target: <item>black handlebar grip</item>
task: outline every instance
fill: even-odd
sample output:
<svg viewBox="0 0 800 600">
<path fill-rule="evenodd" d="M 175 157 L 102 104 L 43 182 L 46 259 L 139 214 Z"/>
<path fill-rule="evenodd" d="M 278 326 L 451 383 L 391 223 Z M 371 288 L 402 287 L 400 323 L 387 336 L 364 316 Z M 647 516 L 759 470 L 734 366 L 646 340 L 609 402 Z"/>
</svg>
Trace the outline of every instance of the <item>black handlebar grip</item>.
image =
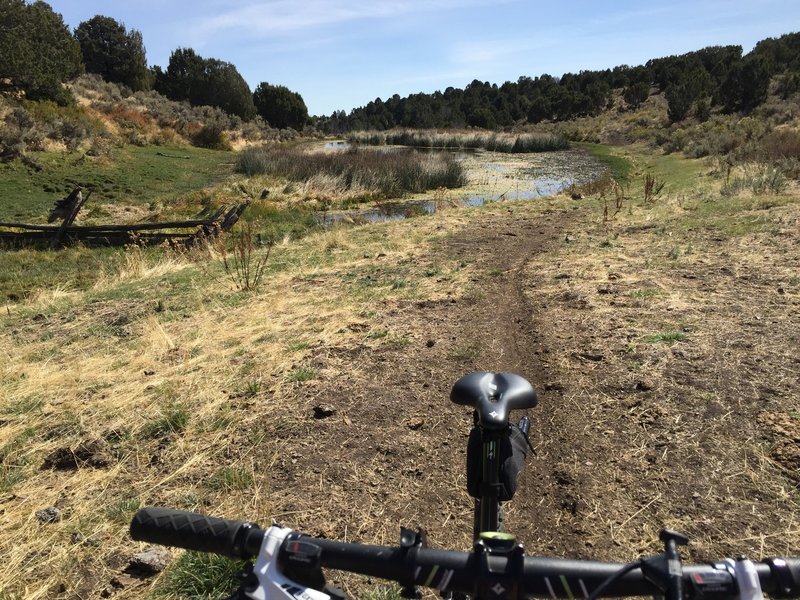
<svg viewBox="0 0 800 600">
<path fill-rule="evenodd" d="M 238 559 L 249 558 L 258 554 L 265 533 L 250 522 L 234 521 L 160 507 L 151 507 L 139 510 L 132 520 L 130 527 L 131 539 L 198 551 L 214 553 Z"/>
<path fill-rule="evenodd" d="M 771 578 L 771 585 L 769 589 L 765 589 L 771 598 L 795 598 L 800 596 L 800 558 L 796 557 L 790 558 L 771 558 L 764 561 L 769 565 Z"/>
</svg>

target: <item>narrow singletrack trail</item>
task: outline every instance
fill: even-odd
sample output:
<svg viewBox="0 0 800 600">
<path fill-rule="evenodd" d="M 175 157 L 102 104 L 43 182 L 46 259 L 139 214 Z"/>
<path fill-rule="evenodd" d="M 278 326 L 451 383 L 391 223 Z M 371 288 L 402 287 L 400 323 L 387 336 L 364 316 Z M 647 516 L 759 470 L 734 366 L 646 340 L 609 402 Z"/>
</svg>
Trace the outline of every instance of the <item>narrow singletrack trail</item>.
<svg viewBox="0 0 800 600">
<path fill-rule="evenodd" d="M 450 387 L 460 376 L 476 370 L 517 372 L 530 380 L 540 394 L 540 406 L 529 413 L 533 421 L 531 441 L 535 449 L 514 501 L 507 507 L 507 529 L 515 532 L 531 551 L 577 555 L 579 548 L 567 538 L 580 534 L 559 526 L 563 513 L 575 513 L 575 481 L 558 474 L 556 455 L 579 451 L 581 426 L 570 422 L 577 416 L 559 404 L 560 390 L 548 363 L 547 341 L 540 331 L 539 316 L 525 291 L 531 286 L 525 274 L 528 261 L 563 241 L 565 229 L 574 216 L 566 210 L 540 215 L 518 214 L 511 208 L 470 224 L 433 250 L 441 255 L 474 263 L 472 283 L 462 296 L 444 300 L 411 302 L 385 307 L 384 319 L 390 331 L 401 331 L 413 343 L 394 348 L 352 350 L 336 358 L 349 366 L 317 389 L 308 406 L 325 406 L 332 414 L 300 429 L 278 454 L 273 481 L 286 489 L 277 495 L 276 515 L 286 514 L 293 527 L 311 529 L 312 533 L 365 541 L 393 542 L 399 525 L 424 527 L 436 545 L 469 547 L 471 531 L 471 500 L 465 492 L 465 445 L 471 422 L 470 412 L 449 402 Z"/>
</svg>

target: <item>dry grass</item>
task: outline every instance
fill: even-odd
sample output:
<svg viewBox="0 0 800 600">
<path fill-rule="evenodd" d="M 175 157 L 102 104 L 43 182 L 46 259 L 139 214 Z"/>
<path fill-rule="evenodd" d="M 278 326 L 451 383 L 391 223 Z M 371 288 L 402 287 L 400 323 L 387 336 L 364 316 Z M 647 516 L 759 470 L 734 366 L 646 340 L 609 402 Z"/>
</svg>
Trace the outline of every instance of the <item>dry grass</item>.
<svg viewBox="0 0 800 600">
<path fill-rule="evenodd" d="M 44 291 L 0 314 L 0 454 L 3 458 L 0 485 L 0 590 L 19 597 L 99 596 L 139 547 L 126 539 L 127 520 L 138 505 L 157 504 L 268 523 L 271 517 L 314 535 L 394 544 L 398 524 L 426 523 L 436 544 L 467 547 L 470 515 L 460 450 L 469 415 L 447 412 L 442 377 L 476 361 L 476 347 L 442 333 L 507 282 L 508 274 L 469 252 L 442 252 L 441 245 L 471 243 L 477 254 L 532 232 L 512 227 L 528 217 L 535 232 L 572 213 L 574 224 L 553 250 L 520 256 L 530 306 L 553 380 L 536 415 L 556 435 L 535 438 L 537 463 L 552 468 L 561 487 L 553 490 L 551 473 L 532 473 L 527 507 L 536 511 L 563 500 L 557 511 L 538 514 L 551 529 L 530 536 L 529 549 L 625 559 L 654 548 L 658 527 L 667 524 L 692 534 L 692 558 L 729 553 L 795 553 L 798 546 L 796 475 L 776 451 L 797 407 L 796 323 L 800 265 L 797 197 L 751 198 L 721 198 L 717 179 L 697 176 L 703 165 L 636 156 L 632 181 L 643 182 L 645 173 L 668 180 L 663 192 L 644 205 L 642 189 L 626 189 L 629 200 L 613 220 L 604 219 L 597 194 L 576 203 L 567 196 L 531 204 L 503 204 L 370 227 L 326 230 L 297 242 L 274 245 L 259 290 L 245 293 L 219 285 L 220 264 L 199 268 L 190 256 L 130 254 L 94 289 L 84 292 Z M 65 447 L 83 457 L 79 469 L 42 468 L 47 458 Z M 522 530 L 530 519 L 522 496 L 508 507 L 508 528 Z M 567 416 L 584 428 L 580 447 L 567 445 L 558 430 Z M 39 524 L 34 511 L 47 506 L 60 507 L 63 518 L 59 523 Z M 146 579 L 114 597 L 145 597 L 153 583 Z M 335 402 L 336 414 L 320 421 L 311 415 L 319 402 Z M 479 352 L 501 358 L 507 340 L 494 338 Z M 433 364 L 420 353 L 429 339 L 444 360 Z M 413 367 L 413 374 L 396 369 L 392 359 Z M 590 545 L 565 548 L 572 536 Z"/>
<path fill-rule="evenodd" d="M 424 249 L 437 234 L 432 221 L 381 225 L 367 230 L 332 229 L 293 244 L 276 246 L 267 265 L 270 271 L 259 291 L 244 294 L 219 285 L 212 268 L 199 269 L 190 257 L 165 254 L 156 256 L 131 247 L 117 262 L 112 273 L 88 292 L 45 291 L 8 308 L 0 335 L 2 392 L 0 442 L 4 466 L 0 525 L 6 533 L 0 543 L 0 589 L 34 598 L 63 594 L 96 594 L 104 588 L 131 545 L 124 540 L 127 521 L 137 506 L 157 503 L 268 522 L 275 513 L 271 499 L 279 492 L 266 484 L 282 445 L 282 431 L 302 426 L 313 405 L 313 396 L 302 392 L 351 367 L 343 357 L 319 362 L 331 349 L 391 344 L 391 337 L 369 336 L 379 318 L 379 302 L 418 295 L 432 296 L 458 285 L 460 274 L 438 284 L 429 279 L 408 287 L 391 284 L 405 276 L 400 272 L 361 295 L 357 277 L 379 264 L 398 264 Z M 41 467 L 48 456 L 64 448 L 77 453 L 86 442 L 97 443 L 94 454 L 104 465 L 78 461 L 81 467 L 56 470 Z M 59 507 L 64 519 L 54 524 L 39 524 L 34 512 L 47 506 Z M 315 375 L 310 382 L 292 375 L 303 367 Z M 163 291 L 182 284 L 180 296 L 165 295 Z"/>
<path fill-rule="evenodd" d="M 602 197 L 590 197 L 592 216 L 570 231 L 558 252 L 534 258 L 528 265 L 531 282 L 530 299 L 543 311 L 544 334 L 557 349 L 553 361 L 566 380 L 565 401 L 585 415 L 585 438 L 596 441 L 594 453 L 613 456 L 610 467 L 598 468 L 598 476 L 585 475 L 586 448 L 581 456 L 559 455 L 564 470 L 582 481 L 578 513 L 571 519 L 594 547 L 610 537 L 623 549 L 653 550 L 659 527 L 667 525 L 691 535 L 691 558 L 704 560 L 718 554 L 743 552 L 754 557 L 796 553 L 800 532 L 793 516 L 800 507 L 791 479 L 798 480 L 797 466 L 780 460 L 774 449 L 786 446 L 781 435 L 756 423 L 769 410 L 785 415 L 797 409 L 796 329 L 800 244 L 796 235 L 800 212 L 797 196 L 772 197 L 768 204 L 744 195 L 730 200 L 720 196 L 718 180 L 666 195 L 647 194 L 647 182 L 670 175 L 652 161 L 639 161 L 638 172 L 656 171 L 644 178 L 644 194 L 636 187 L 629 194 L 625 208 L 609 220 Z M 699 183 L 705 168 L 694 163 Z"/>
</svg>

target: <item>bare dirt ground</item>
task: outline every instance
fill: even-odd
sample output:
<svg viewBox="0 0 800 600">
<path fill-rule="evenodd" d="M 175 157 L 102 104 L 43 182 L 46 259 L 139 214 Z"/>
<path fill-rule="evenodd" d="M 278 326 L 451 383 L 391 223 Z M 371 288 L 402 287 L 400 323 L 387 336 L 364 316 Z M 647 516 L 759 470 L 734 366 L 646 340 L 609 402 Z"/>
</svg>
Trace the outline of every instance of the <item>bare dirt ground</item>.
<svg viewBox="0 0 800 600">
<path fill-rule="evenodd" d="M 540 393 L 540 405 L 531 412 L 534 449 L 516 498 L 507 507 L 507 529 L 517 534 L 530 553 L 623 560 L 658 550 L 658 530 L 667 525 L 691 536 L 688 559 L 704 560 L 743 553 L 753 557 L 798 553 L 800 534 L 796 520 L 800 430 L 798 415 L 800 325 L 798 206 L 777 206 L 741 217 L 768 220 L 774 227 L 730 237 L 707 223 L 689 227 L 668 219 L 655 226 L 645 214 L 604 224 L 597 209 L 562 204 L 539 213 L 502 206 L 473 221 L 434 251 L 450 258 L 470 261 L 474 275 L 460 297 L 388 304 L 381 311 L 383 326 L 411 341 L 395 348 L 349 350 L 347 372 L 309 389 L 313 403 L 331 414 L 287 441 L 271 477 L 279 499 L 276 511 L 287 523 L 316 535 L 384 543 L 395 542 L 398 524 L 423 526 L 436 546 L 469 547 L 470 501 L 465 491 L 465 441 L 471 422 L 469 411 L 448 403 L 450 385 L 470 370 L 514 371 L 528 378 Z"/>
</svg>

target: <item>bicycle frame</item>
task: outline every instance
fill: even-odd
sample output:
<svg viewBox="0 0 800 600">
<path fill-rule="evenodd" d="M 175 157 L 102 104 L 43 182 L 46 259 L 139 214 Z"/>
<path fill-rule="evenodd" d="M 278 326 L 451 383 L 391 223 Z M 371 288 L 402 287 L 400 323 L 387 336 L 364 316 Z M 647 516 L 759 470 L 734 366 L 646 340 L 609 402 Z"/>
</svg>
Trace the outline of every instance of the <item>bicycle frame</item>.
<svg viewBox="0 0 800 600">
<path fill-rule="evenodd" d="M 502 504 L 500 500 L 500 494 L 502 486 L 501 475 L 503 466 L 501 462 L 501 443 L 504 437 L 509 435 L 510 429 L 503 431 L 480 429 L 481 437 L 481 496 L 475 499 L 475 514 L 473 532 L 473 539 L 477 540 L 482 532 L 496 532 L 502 530 Z M 531 420 L 526 416 L 521 419 L 518 428 L 527 440 Z"/>
</svg>

